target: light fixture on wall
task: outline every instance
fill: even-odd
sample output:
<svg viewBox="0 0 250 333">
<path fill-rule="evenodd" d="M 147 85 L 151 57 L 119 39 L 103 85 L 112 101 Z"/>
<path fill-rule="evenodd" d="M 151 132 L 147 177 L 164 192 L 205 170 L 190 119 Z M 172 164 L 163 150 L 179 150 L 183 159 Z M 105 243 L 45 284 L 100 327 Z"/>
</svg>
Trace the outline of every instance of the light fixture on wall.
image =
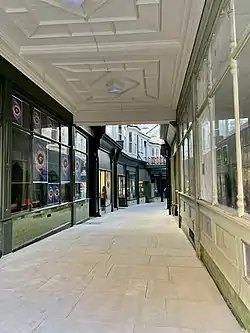
<svg viewBox="0 0 250 333">
<path fill-rule="evenodd" d="M 123 85 L 121 83 L 117 82 L 116 82 L 113 80 L 111 81 L 110 82 L 106 84 L 107 90 L 108 88 L 108 93 L 115 94 L 121 94 L 123 91 Z"/>
</svg>

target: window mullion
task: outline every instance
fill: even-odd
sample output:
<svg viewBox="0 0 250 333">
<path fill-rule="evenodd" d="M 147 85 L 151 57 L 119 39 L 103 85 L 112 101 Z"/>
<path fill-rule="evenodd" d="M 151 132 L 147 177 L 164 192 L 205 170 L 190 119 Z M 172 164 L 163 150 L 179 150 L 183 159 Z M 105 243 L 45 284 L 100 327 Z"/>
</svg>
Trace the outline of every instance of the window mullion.
<svg viewBox="0 0 250 333">
<path fill-rule="evenodd" d="M 230 21 L 231 25 L 231 29 L 230 58 L 230 64 L 231 72 L 233 80 L 233 97 L 234 107 L 235 129 L 236 151 L 237 178 L 237 187 L 238 192 L 237 199 L 237 210 L 238 216 L 244 216 L 244 194 L 243 185 L 242 164 L 241 138 L 240 119 L 239 96 L 238 72 L 237 60 L 233 59 L 232 55 L 236 45 L 236 34 L 235 19 L 235 15 L 234 4 L 232 0 L 230 2 L 230 10 L 229 14 L 231 19 Z"/>
</svg>

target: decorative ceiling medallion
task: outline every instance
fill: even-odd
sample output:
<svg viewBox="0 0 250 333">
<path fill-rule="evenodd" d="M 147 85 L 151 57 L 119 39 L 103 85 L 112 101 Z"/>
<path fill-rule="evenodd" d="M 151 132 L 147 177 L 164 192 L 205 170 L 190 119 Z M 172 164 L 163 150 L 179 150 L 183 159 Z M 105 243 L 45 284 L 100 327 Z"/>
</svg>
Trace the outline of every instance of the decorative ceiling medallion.
<svg viewBox="0 0 250 333">
<path fill-rule="evenodd" d="M 108 0 L 41 0 L 44 2 L 57 7 L 65 10 L 69 12 L 85 18 L 86 20 L 108 2 Z"/>
</svg>

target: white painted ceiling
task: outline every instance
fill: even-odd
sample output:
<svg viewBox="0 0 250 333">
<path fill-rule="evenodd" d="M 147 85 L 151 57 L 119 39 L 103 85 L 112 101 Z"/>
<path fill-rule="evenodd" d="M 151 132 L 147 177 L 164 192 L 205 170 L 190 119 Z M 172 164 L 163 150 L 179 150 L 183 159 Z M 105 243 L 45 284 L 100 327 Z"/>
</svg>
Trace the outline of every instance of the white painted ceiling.
<svg viewBox="0 0 250 333">
<path fill-rule="evenodd" d="M 175 111 L 201 16 L 204 0 L 34 0 L 0 0 L 0 49 L 3 56 L 74 114 L 76 123 L 93 125 L 119 123 L 163 123 L 175 119 L 176 115 Z M 121 94 L 110 94 L 106 86 L 113 82 L 121 87 Z"/>
</svg>

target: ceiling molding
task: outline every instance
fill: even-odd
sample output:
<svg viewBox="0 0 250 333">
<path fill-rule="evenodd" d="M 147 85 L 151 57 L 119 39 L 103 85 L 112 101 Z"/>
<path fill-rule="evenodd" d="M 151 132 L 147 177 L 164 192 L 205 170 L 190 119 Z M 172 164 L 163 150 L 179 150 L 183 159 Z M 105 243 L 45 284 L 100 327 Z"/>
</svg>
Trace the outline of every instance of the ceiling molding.
<svg viewBox="0 0 250 333">
<path fill-rule="evenodd" d="M 161 123 L 176 119 L 175 112 L 196 32 L 203 0 L 125 0 L 100 0 L 94 1 L 86 0 L 84 9 L 79 15 L 79 8 L 72 5 L 64 5 L 58 0 L 8 0 L 0 3 L 1 36 L 11 45 L 8 49 L 2 44 L 3 56 L 57 101 L 76 116 L 78 121 L 93 124 L 104 122 Z M 108 89 L 113 81 L 113 90 Z"/>
<path fill-rule="evenodd" d="M 76 109 L 71 103 L 60 97 L 67 95 L 65 91 L 60 91 L 60 89 L 55 89 L 55 83 L 49 78 L 47 74 L 45 75 L 39 75 L 38 70 L 33 68 L 32 65 L 25 61 L 14 51 L 12 49 L 0 36 L 0 55 L 13 65 L 32 81 L 49 95 L 66 109 L 72 112 Z"/>
</svg>

